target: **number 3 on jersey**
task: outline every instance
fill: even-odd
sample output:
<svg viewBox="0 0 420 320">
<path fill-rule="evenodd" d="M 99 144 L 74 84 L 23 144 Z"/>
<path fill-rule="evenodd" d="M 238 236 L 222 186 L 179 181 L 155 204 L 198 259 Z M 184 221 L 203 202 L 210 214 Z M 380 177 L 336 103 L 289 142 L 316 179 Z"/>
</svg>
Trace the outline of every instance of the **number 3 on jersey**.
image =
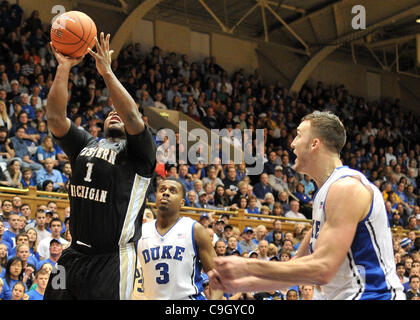
<svg viewBox="0 0 420 320">
<path fill-rule="evenodd" d="M 84 181 L 89 182 L 93 181 L 91 180 L 91 176 L 94 163 L 88 162 L 87 164 L 86 162 L 87 171 L 86 175 L 84 179 Z"/>
<path fill-rule="evenodd" d="M 169 280 L 169 275 L 168 270 L 169 272 L 168 264 L 166 263 L 160 263 L 156 265 L 155 268 L 158 271 L 160 271 L 160 277 L 156 277 L 156 282 L 159 284 L 166 284 Z"/>
</svg>

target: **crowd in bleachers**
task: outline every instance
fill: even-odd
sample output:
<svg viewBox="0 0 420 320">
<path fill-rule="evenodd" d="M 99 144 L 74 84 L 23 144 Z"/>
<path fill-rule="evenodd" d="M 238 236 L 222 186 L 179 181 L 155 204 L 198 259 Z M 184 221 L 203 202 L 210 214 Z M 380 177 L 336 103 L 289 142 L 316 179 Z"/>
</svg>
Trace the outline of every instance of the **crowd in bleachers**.
<svg viewBox="0 0 420 320">
<path fill-rule="evenodd" d="M 148 106 L 182 112 L 211 129 L 264 129 L 264 145 L 253 145 L 253 154 L 265 164 L 261 175 L 248 175 L 251 164 L 222 163 L 222 149 L 215 151 L 209 161 L 203 158 L 196 164 L 179 161 L 179 150 L 184 148 L 178 138 L 176 147 L 170 146 L 148 120 L 144 120 L 154 133 L 158 144 L 156 174 L 149 189 L 148 200 L 154 202 L 156 185 L 162 177 L 173 176 L 179 178 L 187 189 L 186 205 L 190 207 L 226 210 L 244 209 L 248 213 L 303 219 L 311 219 L 311 203 L 317 187 L 309 176 L 299 174 L 292 169 L 295 157 L 290 146 L 302 116 L 315 110 L 329 110 L 338 115 L 346 127 L 348 138 L 342 153 L 343 164 L 362 172 L 382 191 L 391 227 L 400 226 L 411 231 L 406 238 L 394 237 L 394 247 L 397 272 L 410 297 L 420 297 L 420 292 L 410 288 L 411 277 L 420 276 L 419 238 L 414 231 L 420 230 L 419 168 L 420 154 L 418 115 L 404 110 L 399 101 L 371 102 L 351 94 L 343 85 L 327 86 L 320 82 L 314 85 L 306 84 L 299 93 L 290 93 L 282 83 L 266 84 L 257 69 L 252 75 L 241 69 L 229 74 L 212 56 L 200 61 L 191 61 L 186 54 L 165 53 L 157 46 L 146 52 L 138 42 L 124 48 L 112 63 L 112 69 L 139 106 L 140 113 Z M 0 12 L 0 185 L 15 188 L 34 186 L 39 190 L 67 192 L 71 170 L 68 158 L 51 137 L 45 115 L 46 99 L 54 78 L 56 62 L 49 46 L 49 25 L 42 23 L 36 10 L 26 19 L 21 8 L 3 0 Z M 70 212 L 66 210 L 66 222 L 59 219 L 53 201 L 38 209 L 33 220 L 28 212 L 28 205 L 17 201 L 2 201 L 0 217 L 0 299 L 41 298 L 45 287 L 45 280 L 66 245 L 71 241 L 67 223 Z M 285 260 L 292 258 L 309 227 L 297 222 L 295 232 L 282 233 L 280 221 L 275 221 L 270 232 L 263 226 L 241 230 L 229 224 L 229 214 L 215 220 L 213 215 L 204 213 L 199 222 L 208 227 L 217 255 L 236 254 L 251 258 Z M 103 80 L 98 74 L 92 57 L 88 54 L 81 64 L 72 69 L 69 84 L 68 116 L 82 130 L 88 131 L 98 139 L 103 139 L 103 121 L 114 106 Z M 231 299 L 308 299 L 323 296 L 319 287 L 304 286 L 292 288 L 287 292 L 243 293 L 227 297 Z"/>
</svg>

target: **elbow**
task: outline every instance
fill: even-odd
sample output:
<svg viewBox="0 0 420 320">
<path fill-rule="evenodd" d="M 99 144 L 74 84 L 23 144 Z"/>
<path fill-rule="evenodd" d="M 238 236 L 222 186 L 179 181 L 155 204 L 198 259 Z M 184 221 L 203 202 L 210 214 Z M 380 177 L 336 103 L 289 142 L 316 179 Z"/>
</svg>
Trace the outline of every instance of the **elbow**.
<svg viewBox="0 0 420 320">
<path fill-rule="evenodd" d="M 336 271 L 329 265 L 325 263 L 320 263 L 316 278 L 316 285 L 327 285 L 334 277 L 336 273 Z"/>
</svg>

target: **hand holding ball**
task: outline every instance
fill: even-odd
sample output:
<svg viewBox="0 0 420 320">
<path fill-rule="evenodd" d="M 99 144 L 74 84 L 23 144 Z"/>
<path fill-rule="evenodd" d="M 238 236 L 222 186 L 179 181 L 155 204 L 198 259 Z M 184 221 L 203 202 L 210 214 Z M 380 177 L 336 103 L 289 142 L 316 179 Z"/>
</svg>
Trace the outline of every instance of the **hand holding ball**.
<svg viewBox="0 0 420 320">
<path fill-rule="evenodd" d="M 70 11 L 62 14 L 56 19 L 51 28 L 51 42 L 55 49 L 63 55 L 75 58 L 83 57 L 88 52 L 88 48 L 92 49 L 95 44 L 95 38 L 97 35 L 97 29 L 95 23 L 89 16 L 82 12 L 78 11 Z"/>
</svg>

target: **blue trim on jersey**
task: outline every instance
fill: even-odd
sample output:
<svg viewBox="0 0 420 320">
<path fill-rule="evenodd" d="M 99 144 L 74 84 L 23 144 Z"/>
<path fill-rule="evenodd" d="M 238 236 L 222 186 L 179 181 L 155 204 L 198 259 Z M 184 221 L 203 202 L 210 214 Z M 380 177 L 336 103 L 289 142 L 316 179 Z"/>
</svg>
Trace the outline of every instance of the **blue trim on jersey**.
<svg viewBox="0 0 420 320">
<path fill-rule="evenodd" d="M 386 280 L 386 276 L 382 268 L 375 250 L 375 246 L 373 242 L 374 240 L 376 242 L 374 230 L 372 226 L 367 227 L 365 223 L 359 223 L 356 232 L 355 237 L 351 246 L 351 249 L 355 265 L 363 266 L 364 270 L 359 270 L 360 275 L 365 278 L 365 289 L 360 298 L 360 300 L 374 299 L 377 300 L 391 300 L 391 294 Z M 369 228 L 372 233 L 373 239 L 369 232 Z"/>
<path fill-rule="evenodd" d="M 195 242 L 194 233 L 194 227 L 197 222 L 198 221 L 194 221 L 192 225 L 192 243 L 194 250 L 195 256 L 198 256 L 198 254 Z"/>
<path fill-rule="evenodd" d="M 193 244 L 194 252 L 195 256 L 193 262 L 194 266 L 193 267 L 193 273 L 191 276 L 192 283 L 195 288 L 196 288 L 197 292 L 196 296 L 200 295 L 204 290 L 203 284 L 204 280 L 201 274 L 202 270 L 202 266 L 198 259 L 199 257 L 195 241 L 194 234 L 194 228 L 197 221 L 194 221 L 192 225 L 192 246 Z M 203 300 L 199 298 L 197 299 L 194 300 Z"/>
</svg>

